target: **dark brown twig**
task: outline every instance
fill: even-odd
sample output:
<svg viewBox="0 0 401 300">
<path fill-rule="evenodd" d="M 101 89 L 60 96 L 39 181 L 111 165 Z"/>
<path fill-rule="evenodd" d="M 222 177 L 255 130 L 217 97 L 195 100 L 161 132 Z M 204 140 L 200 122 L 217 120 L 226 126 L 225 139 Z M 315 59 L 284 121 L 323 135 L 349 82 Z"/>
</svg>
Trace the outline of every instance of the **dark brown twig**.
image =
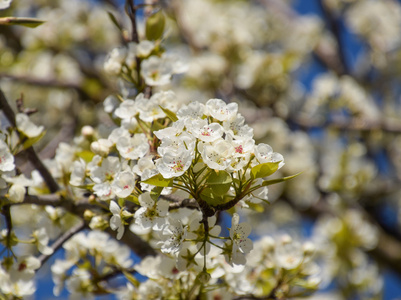
<svg viewBox="0 0 401 300">
<path fill-rule="evenodd" d="M 57 183 L 49 171 L 43 163 L 39 158 L 36 153 L 32 146 L 25 150 L 26 156 L 27 154 L 28 159 L 39 172 L 44 180 L 50 191 L 50 192 L 54 193 L 58 191 L 59 187 Z M 8 120 L 12 126 L 16 127 L 16 123 L 15 114 L 8 102 L 2 90 L 0 88 L 0 108 L 4 113 Z"/>
<path fill-rule="evenodd" d="M 74 235 L 79 232 L 85 228 L 85 223 L 81 220 L 80 219 L 79 223 L 72 227 L 61 235 L 57 239 L 51 246 L 53 253 L 49 255 L 42 254 L 39 258 L 38 258 L 41 264 L 41 266 L 61 247 L 64 243 Z"/>
</svg>

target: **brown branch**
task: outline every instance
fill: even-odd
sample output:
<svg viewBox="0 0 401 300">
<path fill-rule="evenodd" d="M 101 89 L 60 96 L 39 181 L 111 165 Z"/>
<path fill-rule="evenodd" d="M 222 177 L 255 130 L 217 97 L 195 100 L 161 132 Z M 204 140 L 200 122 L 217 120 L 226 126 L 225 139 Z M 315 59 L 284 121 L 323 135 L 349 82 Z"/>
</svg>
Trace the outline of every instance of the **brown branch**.
<svg viewBox="0 0 401 300">
<path fill-rule="evenodd" d="M 344 67 L 340 54 L 340 45 L 337 44 L 336 47 L 332 47 L 332 45 L 328 44 L 326 40 L 322 39 L 318 43 L 314 50 L 314 52 L 319 61 L 323 63 L 327 68 L 334 71 L 338 75 L 342 75 L 346 73 Z M 288 5 L 284 1 L 276 0 L 258 0 L 260 2 L 277 16 L 283 19 L 287 23 L 291 24 L 296 23 L 299 17 L 297 13 Z"/>
<path fill-rule="evenodd" d="M 88 94 L 80 85 L 72 82 L 62 82 L 57 80 L 51 79 L 46 79 L 34 78 L 29 76 L 25 76 L 15 75 L 4 73 L 0 73 L 0 78 L 6 78 L 13 81 L 20 82 L 25 84 L 48 88 L 71 89 L 75 90 L 79 94 L 82 99 L 89 99 L 94 98 Z"/>
<path fill-rule="evenodd" d="M 79 223 L 72 227 L 57 238 L 57 240 L 53 243 L 51 247 L 53 251 L 53 253 L 49 255 L 42 254 L 39 258 L 38 258 L 41 264 L 41 266 L 60 248 L 64 243 L 74 235 L 84 229 L 86 225 L 85 224 L 81 219 Z"/>
<path fill-rule="evenodd" d="M 340 20 L 339 17 L 335 17 L 334 15 L 325 4 L 322 0 L 318 1 L 323 12 L 323 14 L 326 20 L 326 24 L 329 28 L 330 30 L 333 34 L 337 43 L 337 47 L 338 61 L 340 64 L 340 68 L 344 71 L 338 75 L 350 74 L 348 73 L 350 73 L 346 59 L 345 50 L 345 46 L 341 36 Z"/>
<path fill-rule="evenodd" d="M 131 34 L 131 40 L 136 43 L 139 43 L 139 38 L 137 30 L 136 17 L 136 7 L 134 4 L 134 0 L 126 0 L 125 9 L 128 16 L 131 22 L 132 31 Z"/>
<path fill-rule="evenodd" d="M 375 221 L 370 218 L 367 218 L 378 228 L 378 232 L 379 239 L 376 248 L 366 251 L 378 260 L 397 273 L 401 275 L 401 242 L 384 232 L 381 228 Z M 305 210 L 300 211 L 296 210 L 305 216 L 306 216 L 315 220 L 320 217 L 324 215 L 336 215 L 322 198 L 313 206 Z M 296 208 L 293 203 L 284 197 L 280 198 L 290 204 L 295 210 Z M 364 215 L 368 217 L 366 212 L 364 210 L 357 207 L 357 209 Z"/>
<path fill-rule="evenodd" d="M 88 199 L 82 199 L 78 201 L 74 201 L 62 198 L 59 194 L 52 194 L 50 195 L 44 195 L 38 196 L 26 195 L 24 201 L 20 203 L 13 203 L 9 205 L 15 205 L 32 204 L 39 205 L 43 206 L 48 205 L 55 207 L 61 207 L 65 209 L 71 213 L 83 219 L 84 210 L 92 210 L 102 208 L 97 205 L 88 202 Z M 138 255 L 142 258 L 149 255 L 155 256 L 157 253 L 147 242 L 143 240 L 138 236 L 130 231 L 131 230 L 126 230 L 121 240 L 125 244 Z M 109 234 L 114 238 L 116 238 L 117 232 L 108 228 L 104 231 Z"/>
<path fill-rule="evenodd" d="M 50 191 L 53 193 L 59 190 L 59 186 L 49 171 L 43 163 L 39 158 L 36 153 L 32 146 L 23 151 L 27 154 L 28 159 L 39 172 L 46 183 Z M 0 88 L 0 108 L 5 114 L 5 115 L 12 126 L 16 127 L 15 113 L 14 113 L 5 96 Z"/>
<path fill-rule="evenodd" d="M 120 241 L 125 244 L 140 257 L 143 258 L 147 256 L 156 256 L 157 252 L 145 241 L 137 235 L 132 232 L 129 230 L 125 230 L 125 231 Z M 116 238 L 117 234 L 117 232 L 112 230 L 109 226 L 105 231 L 113 237 Z"/>
<path fill-rule="evenodd" d="M 322 128 L 327 127 L 343 131 L 359 131 L 364 132 L 381 130 L 390 133 L 401 133 L 401 124 L 399 120 L 383 119 L 379 121 L 374 120 L 360 119 L 354 118 L 350 120 L 345 118 L 342 119 L 338 118 L 334 120 L 329 122 L 323 121 L 314 121 L 313 119 L 301 117 L 290 117 L 289 120 L 300 126 L 304 129 L 317 128 Z"/>
</svg>

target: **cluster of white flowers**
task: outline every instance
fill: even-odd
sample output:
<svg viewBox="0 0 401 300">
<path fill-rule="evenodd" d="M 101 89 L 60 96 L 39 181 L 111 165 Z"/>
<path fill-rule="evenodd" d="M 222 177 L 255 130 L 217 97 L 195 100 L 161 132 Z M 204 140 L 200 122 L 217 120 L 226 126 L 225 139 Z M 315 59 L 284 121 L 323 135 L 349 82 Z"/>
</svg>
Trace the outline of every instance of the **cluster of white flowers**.
<svg viewBox="0 0 401 300">
<path fill-rule="evenodd" d="M 207 259 L 207 270 L 210 274 L 208 283 L 212 285 L 218 284 L 220 287 L 207 292 L 208 297 L 221 297 L 229 299 L 231 294 L 242 295 L 251 294 L 255 296 L 262 296 L 270 293 L 274 287 L 295 293 L 306 293 L 317 288 L 320 281 L 319 273 L 321 269 L 313 262 L 314 246 L 310 241 L 303 244 L 294 241 L 287 235 L 282 237 L 277 241 L 269 236 L 255 242 L 255 248 L 251 255 L 245 255 L 247 259 L 247 265 L 228 265 L 221 255 L 221 251 L 216 246 L 212 246 L 207 257 L 197 259 L 197 264 L 190 264 L 176 265 L 174 260 L 169 256 L 163 255 L 155 257 L 147 257 L 139 264 L 134 266 L 135 270 L 149 279 L 145 282 L 146 290 L 142 285 L 138 288 L 130 284 L 118 294 L 118 298 L 122 300 L 135 298 L 145 300 L 151 291 L 160 298 L 169 298 L 181 291 L 187 290 L 196 283 L 197 274 L 202 273 L 202 260 Z M 243 230 L 246 226 L 239 229 L 237 223 L 234 235 Z M 190 256 L 187 248 L 184 256 Z M 180 285 L 170 283 L 182 282 Z M 284 283 L 280 286 L 279 281 Z M 271 274 L 278 274 L 272 277 Z"/>
<path fill-rule="evenodd" d="M 365 118 L 372 121 L 378 120 L 379 116 L 378 108 L 371 96 L 351 77 L 345 76 L 338 77 L 330 72 L 319 76 L 314 80 L 311 94 L 304 107 L 305 113 L 309 116 L 313 115 L 314 118 L 323 117 L 321 114 L 327 105 L 331 106 L 334 108 L 331 113 L 333 114 L 337 112 L 337 108 L 345 108 L 352 114 L 360 118 Z"/>
<path fill-rule="evenodd" d="M 131 42 L 125 47 L 116 48 L 111 51 L 104 64 L 104 68 L 107 73 L 111 75 L 119 75 L 122 73 L 128 75 L 128 77 L 132 76 L 131 71 L 135 69 L 140 62 L 140 74 L 148 86 L 157 86 L 169 84 L 173 74 L 182 73 L 186 68 L 176 57 L 165 53 L 156 56 L 155 48 L 158 46 L 155 42 L 147 40 L 143 40 L 138 43 Z"/>
<path fill-rule="evenodd" d="M 62 290 L 65 284 L 72 297 L 85 297 L 85 299 L 95 298 L 92 293 L 98 292 L 92 282 L 94 274 L 100 277 L 106 275 L 114 269 L 126 269 L 131 267 L 133 263 L 130 257 L 130 250 L 127 246 L 121 245 L 116 241 L 110 238 L 108 234 L 100 231 L 92 231 L 88 233 L 81 232 L 75 235 L 63 245 L 65 252 L 65 260 L 57 259 L 51 268 L 54 284 L 55 282 L 54 293 L 57 297 Z M 81 266 L 81 268 L 74 268 L 74 266 Z M 68 271 L 73 268 L 72 273 Z M 90 259 L 94 256 L 95 260 Z"/>
<path fill-rule="evenodd" d="M 273 152 L 272 148 L 266 144 L 255 145 L 252 128 L 245 124 L 245 119 L 238 112 L 238 105 L 234 103 L 227 104 L 219 99 L 209 99 L 205 105 L 195 102 L 181 108 L 177 113 L 178 120 L 171 127 L 154 132 L 156 136 L 162 141 L 158 151 L 160 157 L 156 162 L 156 166 L 159 172 L 166 178 L 178 177 L 184 174 L 191 165 L 197 154 L 201 155 L 204 164 L 211 169 L 233 173 L 243 169 L 247 166 L 272 162 L 280 162 L 279 168 L 284 165 L 282 155 Z M 197 167 L 202 169 L 202 164 Z"/>
<path fill-rule="evenodd" d="M 7 296 L 11 298 L 13 296 L 22 298 L 31 296 L 35 291 L 35 285 L 34 278 L 35 272 L 40 266 L 40 261 L 36 257 L 32 256 L 27 256 L 25 257 L 20 257 L 15 261 L 12 259 L 5 260 L 0 267 L 0 290 L 2 294 Z"/>
</svg>

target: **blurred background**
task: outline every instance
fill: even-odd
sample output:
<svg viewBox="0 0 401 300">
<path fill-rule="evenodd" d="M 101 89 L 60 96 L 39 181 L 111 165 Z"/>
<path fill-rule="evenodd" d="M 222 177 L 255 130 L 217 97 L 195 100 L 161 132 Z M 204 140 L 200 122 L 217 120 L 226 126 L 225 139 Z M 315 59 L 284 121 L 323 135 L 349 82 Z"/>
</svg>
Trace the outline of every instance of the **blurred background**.
<svg viewBox="0 0 401 300">
<path fill-rule="evenodd" d="M 254 239 L 267 234 L 275 237 L 286 233 L 297 239 L 313 241 L 317 246 L 316 257 L 322 270 L 321 290 L 311 298 L 318 299 L 401 299 L 401 50 L 401 2 L 394 0 L 243 0 L 200 0 L 182 1 L 165 0 L 160 2 L 168 20 L 164 40 L 167 53 L 184 61 L 186 72 L 176 77 L 170 85 L 159 89 L 172 89 L 183 102 L 216 98 L 239 103 L 240 111 L 254 130 L 255 141 L 270 144 L 275 151 L 284 155 L 286 165 L 277 176 L 287 176 L 303 171 L 298 178 L 268 189 L 271 204 L 254 208 L 265 213 L 251 213 Z M 131 86 L 106 72 L 103 67 L 107 54 L 114 48 L 124 44 L 126 40 L 109 17 L 108 12 L 112 13 L 128 35 L 130 28 L 123 1 L 41 0 L 14 0 L 10 8 L 0 12 L 0 16 L 30 16 L 45 20 L 45 24 L 34 29 L 4 25 L 0 30 L 0 86 L 12 101 L 23 97 L 25 106 L 39 109 L 31 119 L 47 128 L 47 133 L 36 147 L 43 159 L 52 158 L 60 142 L 71 142 L 84 125 L 91 125 L 101 132 L 109 122 L 101 104 L 108 95 L 122 91 L 128 96 L 135 94 Z M 35 299 L 52 299 L 52 281 L 44 268 Z M 149 14 L 149 7 L 140 10 L 142 16 Z"/>
</svg>

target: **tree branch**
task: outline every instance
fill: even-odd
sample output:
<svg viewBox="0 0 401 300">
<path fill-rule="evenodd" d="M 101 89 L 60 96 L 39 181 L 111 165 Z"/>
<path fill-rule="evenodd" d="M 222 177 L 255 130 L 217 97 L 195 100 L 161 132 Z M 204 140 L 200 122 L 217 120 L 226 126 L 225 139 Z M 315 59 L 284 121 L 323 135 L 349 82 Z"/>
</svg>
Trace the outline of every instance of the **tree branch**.
<svg viewBox="0 0 401 300">
<path fill-rule="evenodd" d="M 42 255 L 38 258 L 41 264 L 41 266 L 61 247 L 64 243 L 74 235 L 84 229 L 86 225 L 85 224 L 81 219 L 79 223 L 72 227 L 61 235 L 52 245 L 51 247 L 53 251 L 53 253 L 49 255 L 42 254 Z"/>
<path fill-rule="evenodd" d="M 39 158 L 36 153 L 32 146 L 23 151 L 26 153 L 28 159 L 39 172 L 44 180 L 50 191 L 50 192 L 54 193 L 59 190 L 58 184 L 53 177 L 49 171 Z M 15 113 L 14 113 L 5 96 L 2 90 L 0 88 L 0 109 L 2 110 L 12 126 L 16 127 Z"/>
</svg>

